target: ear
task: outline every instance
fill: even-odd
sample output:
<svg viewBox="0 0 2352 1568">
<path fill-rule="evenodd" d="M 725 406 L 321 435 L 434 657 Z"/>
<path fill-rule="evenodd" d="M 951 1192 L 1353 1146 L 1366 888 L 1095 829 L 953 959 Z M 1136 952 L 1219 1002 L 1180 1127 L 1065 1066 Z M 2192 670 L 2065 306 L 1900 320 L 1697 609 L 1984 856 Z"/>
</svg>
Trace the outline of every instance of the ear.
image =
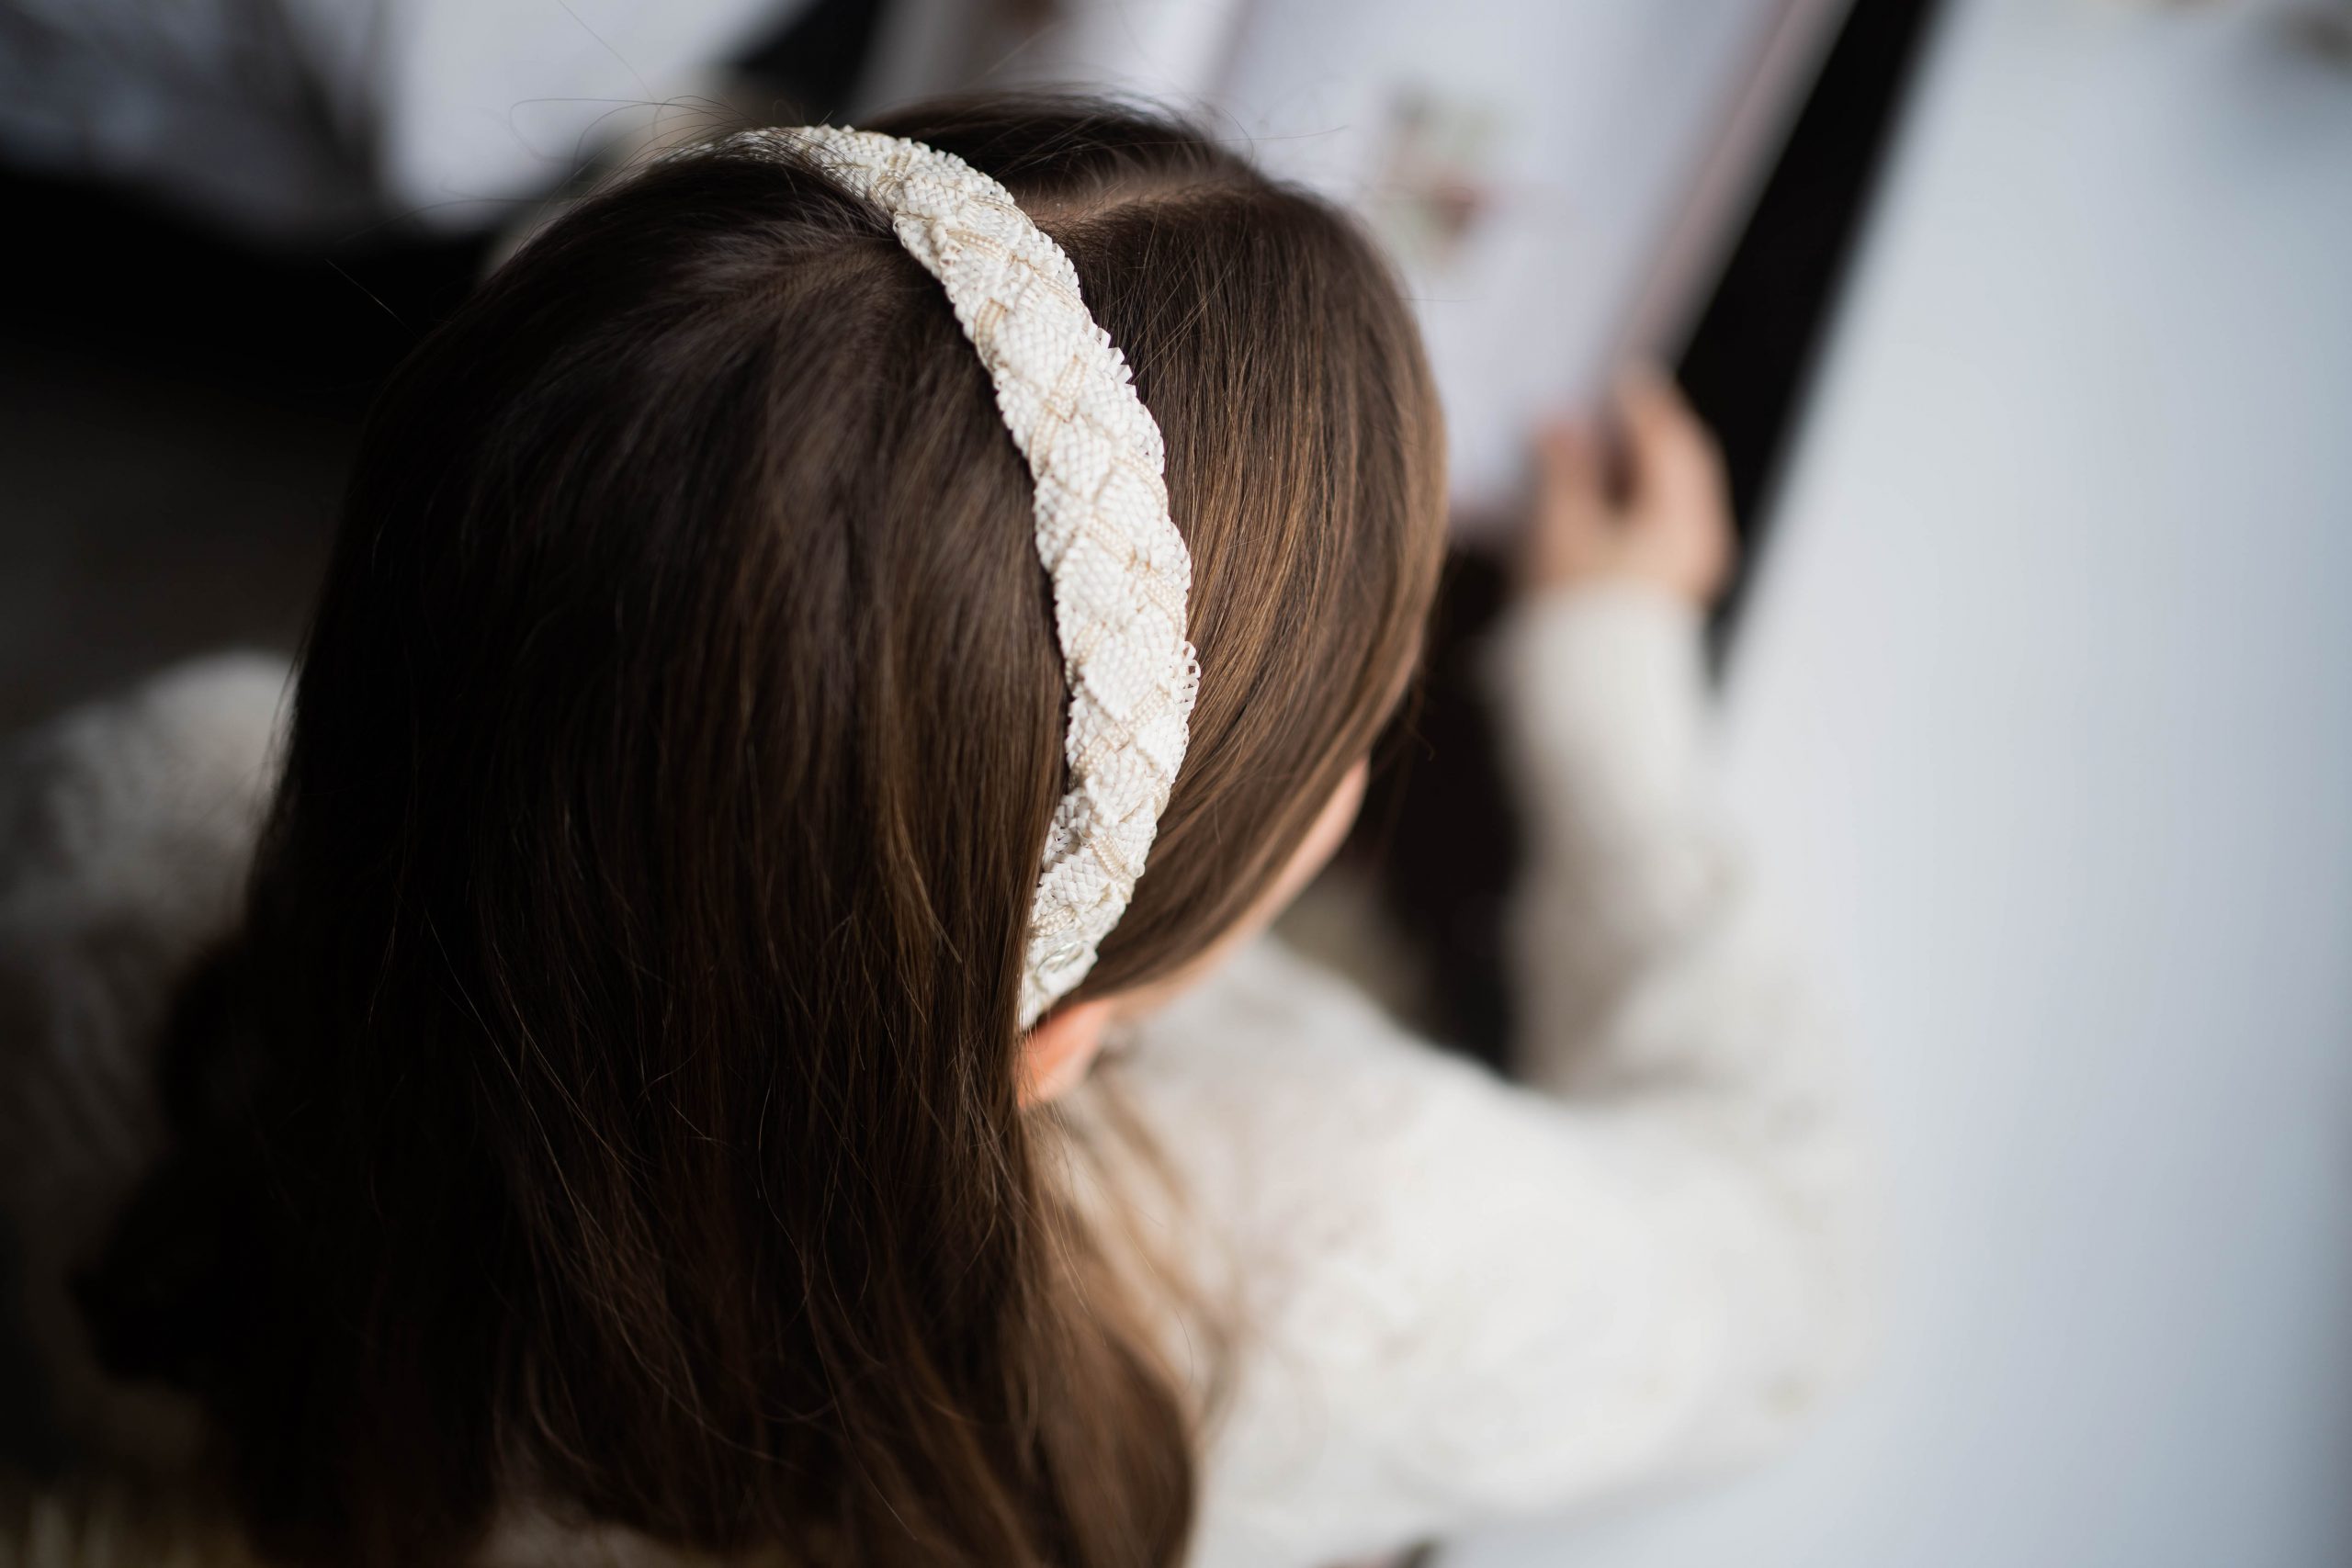
<svg viewBox="0 0 2352 1568">
<path fill-rule="evenodd" d="M 1101 1046 L 1115 1004 L 1112 998 L 1102 998 L 1056 1008 L 1024 1036 L 1021 1102 L 1024 1108 L 1049 1102 L 1080 1083 Z"/>
</svg>

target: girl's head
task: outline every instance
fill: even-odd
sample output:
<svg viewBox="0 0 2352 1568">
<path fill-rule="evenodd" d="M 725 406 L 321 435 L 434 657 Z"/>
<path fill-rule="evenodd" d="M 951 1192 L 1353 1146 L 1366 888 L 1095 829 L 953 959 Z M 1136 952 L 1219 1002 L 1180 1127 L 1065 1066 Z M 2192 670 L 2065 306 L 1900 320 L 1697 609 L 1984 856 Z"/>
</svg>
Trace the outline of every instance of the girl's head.
<svg viewBox="0 0 2352 1568">
<path fill-rule="evenodd" d="M 1179 1551 L 1191 1509 L 1191 1417 L 1051 1178 L 1057 1112 L 1023 1096 L 1035 1065 L 1015 1023 L 1025 920 L 1062 772 L 1062 670 L 1032 532 L 1030 477 L 940 287 L 900 246 L 886 216 L 807 167 L 716 151 L 658 165 L 582 206 L 529 243 L 401 367 L 372 415 L 300 675 L 288 758 L 241 951 L 187 992 L 187 1168 L 151 1189 L 93 1302 L 124 1351 L 197 1383 L 227 1432 L 247 1511 L 267 1541 L 322 1561 L 445 1561 L 509 1495 L 713 1550 L 776 1545 L 793 1561 L 1165 1562 Z M 1352 223 L 1182 124 L 1081 100 L 940 102 L 870 124 L 953 152 L 1003 183 L 1064 250 L 1165 437 L 1170 509 L 1193 554 L 1190 632 L 1204 670 L 1188 752 L 1135 899 L 1063 1015 L 1159 991 L 1270 909 L 1405 686 L 1435 580 L 1442 525 L 1442 426 L 1416 334 L 1392 276 Z M 205 1170 L 216 1277 L 174 1293 L 141 1272 L 140 1225 L 184 1224 Z"/>
</svg>

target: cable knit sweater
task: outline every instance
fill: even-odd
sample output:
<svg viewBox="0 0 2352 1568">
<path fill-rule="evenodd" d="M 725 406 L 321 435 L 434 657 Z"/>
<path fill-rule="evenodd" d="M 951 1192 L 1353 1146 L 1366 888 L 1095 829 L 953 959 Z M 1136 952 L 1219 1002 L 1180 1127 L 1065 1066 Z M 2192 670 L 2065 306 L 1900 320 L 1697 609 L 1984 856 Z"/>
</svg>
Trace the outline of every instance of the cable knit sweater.
<svg viewBox="0 0 2352 1568">
<path fill-rule="evenodd" d="M 1416 1040 L 1345 984 L 1267 939 L 1132 1033 L 1061 1111 L 1082 1132 L 1119 1096 L 1150 1132 L 1175 1187 L 1088 1179 L 1081 1199 L 1124 1205 L 1123 1224 L 1231 1313 L 1230 1390 L 1207 1441 L 1197 1568 L 1300 1568 L 1527 1511 L 1553 1509 L 1766 1452 L 1857 1367 L 1867 1336 L 1866 1157 L 1835 1038 L 1713 796 L 1698 616 L 1645 588 L 1611 583 L 1552 593 L 1514 608 L 1487 649 L 1532 841 L 1513 929 L 1525 1026 L 1517 1086 Z M 23 1248 L 28 1313 L 62 1416 L 109 1444 L 177 1436 L 167 1403 L 108 1382 L 83 1354 L 61 1280 L 96 1240 L 157 1144 L 151 1042 L 175 970 L 228 919 L 251 844 L 287 668 L 244 655 L 183 665 L 125 698 L 72 714 L 17 745 L 0 776 L 0 1186 Z M 517 1516 L 492 1542 L 497 1562 L 659 1561 L 644 1543 L 586 1540 Z M 1205 1381 L 1211 1366 L 1181 1314 L 1170 1312 L 1168 1348 L 1183 1375 Z"/>
</svg>

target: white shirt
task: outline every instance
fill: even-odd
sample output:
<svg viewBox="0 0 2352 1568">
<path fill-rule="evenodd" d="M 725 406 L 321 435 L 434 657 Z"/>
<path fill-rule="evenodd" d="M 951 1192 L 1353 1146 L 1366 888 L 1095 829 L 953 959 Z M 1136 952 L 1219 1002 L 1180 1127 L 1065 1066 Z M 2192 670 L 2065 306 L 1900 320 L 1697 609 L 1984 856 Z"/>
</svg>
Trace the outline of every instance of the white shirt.
<svg viewBox="0 0 2352 1568">
<path fill-rule="evenodd" d="M 1083 1133 L 1120 1097 L 1138 1114 L 1178 1186 L 1080 1177 L 1082 1201 L 1123 1205 L 1118 1220 L 1231 1314 L 1230 1392 L 1205 1453 L 1195 1568 L 1298 1568 L 1527 1511 L 1552 1510 L 1768 1451 L 1857 1368 L 1868 1350 L 1870 1158 L 1833 1027 L 1713 799 L 1699 616 L 1690 607 L 1636 585 L 1603 584 L 1534 598 L 1509 612 L 1488 651 L 1508 752 L 1532 832 L 1513 932 L 1523 1030 L 1516 1085 L 1415 1038 L 1340 979 L 1265 939 L 1143 1026 L 1061 1111 Z M 270 774 L 268 744 L 288 672 L 282 663 L 242 656 L 180 667 L 124 699 L 72 714 L 21 745 L 0 777 L 0 977 L 40 1023 L 1 1044 L 0 1190 L 27 1241 L 28 1298 L 68 1412 L 91 1426 L 119 1393 L 75 1354 L 60 1282 L 149 1158 L 156 1134 L 147 1053 L 173 970 L 226 924 Z M 1169 1351 L 1187 1378 L 1205 1378 L 1209 1360 L 1172 1311 Z"/>
</svg>

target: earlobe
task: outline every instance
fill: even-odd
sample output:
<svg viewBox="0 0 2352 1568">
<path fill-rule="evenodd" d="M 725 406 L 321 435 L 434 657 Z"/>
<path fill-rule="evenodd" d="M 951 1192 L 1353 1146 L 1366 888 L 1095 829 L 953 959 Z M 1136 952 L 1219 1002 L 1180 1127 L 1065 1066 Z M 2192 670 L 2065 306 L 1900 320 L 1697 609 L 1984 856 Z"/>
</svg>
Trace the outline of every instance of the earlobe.
<svg viewBox="0 0 2352 1568">
<path fill-rule="evenodd" d="M 1150 1010 L 1172 992 L 1191 984 L 1234 947 L 1259 932 L 1325 863 L 1345 838 L 1363 796 L 1369 764 L 1361 758 L 1341 779 L 1287 866 L 1251 912 L 1187 968 L 1158 983 L 1109 997 L 1056 1007 L 1022 1038 L 1021 1103 L 1024 1109 L 1050 1102 L 1082 1082 L 1115 1015 L 1136 1016 Z"/>
<path fill-rule="evenodd" d="M 1080 1083 L 1099 1051 L 1114 1010 L 1113 999 L 1102 998 L 1057 1008 L 1027 1032 L 1023 1041 L 1021 1102 L 1024 1108 L 1052 1101 Z"/>
</svg>

